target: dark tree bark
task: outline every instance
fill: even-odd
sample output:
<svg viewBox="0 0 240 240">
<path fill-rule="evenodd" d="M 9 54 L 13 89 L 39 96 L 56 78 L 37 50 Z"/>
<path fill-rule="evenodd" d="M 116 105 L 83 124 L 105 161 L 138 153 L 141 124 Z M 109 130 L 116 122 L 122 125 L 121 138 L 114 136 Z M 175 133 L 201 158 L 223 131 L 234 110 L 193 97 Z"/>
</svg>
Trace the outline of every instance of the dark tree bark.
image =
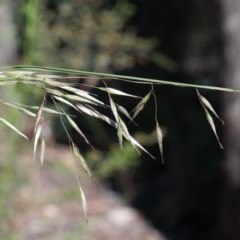
<svg viewBox="0 0 240 240">
<path fill-rule="evenodd" d="M 222 224 L 221 229 L 222 230 L 221 239 L 238 240 L 240 239 L 240 94 L 226 94 L 225 99 L 225 118 L 226 122 L 225 133 L 225 160 L 224 169 L 226 180 L 224 195 L 224 205 L 222 210 L 221 223 Z M 225 36 L 225 50 L 226 70 L 224 74 L 224 81 L 226 86 L 237 89 L 240 89 L 240 0 L 222 0 L 223 18 L 223 28 Z"/>
</svg>

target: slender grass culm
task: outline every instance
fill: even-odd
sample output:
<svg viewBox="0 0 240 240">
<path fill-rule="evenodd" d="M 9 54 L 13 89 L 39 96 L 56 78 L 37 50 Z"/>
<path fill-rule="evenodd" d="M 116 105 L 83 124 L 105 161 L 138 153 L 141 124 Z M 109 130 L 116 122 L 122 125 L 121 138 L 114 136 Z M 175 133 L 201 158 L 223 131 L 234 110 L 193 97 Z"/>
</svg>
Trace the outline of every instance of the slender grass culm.
<svg viewBox="0 0 240 240">
<path fill-rule="evenodd" d="M 239 90 L 226 88 L 189 84 L 160 80 L 110 74 L 89 72 L 66 69 L 45 67 L 29 66 L 8 66 L 0 68 L 0 87 L 5 87 L 17 84 L 28 85 L 34 88 L 38 88 L 42 93 L 42 103 L 38 106 L 24 105 L 18 102 L 8 102 L 0 98 L 0 103 L 9 107 L 17 110 L 35 119 L 35 125 L 33 137 L 33 155 L 35 159 L 37 150 L 40 149 L 40 162 L 43 166 L 46 146 L 43 132 L 44 122 L 44 113 L 57 114 L 60 118 L 64 129 L 67 135 L 72 152 L 77 161 L 90 178 L 92 175 L 82 154 L 73 141 L 64 124 L 67 121 L 71 126 L 84 140 L 91 148 L 92 146 L 84 132 L 84 129 L 80 129 L 74 120 L 75 117 L 64 111 L 63 105 L 73 109 L 78 112 L 100 120 L 105 122 L 116 130 L 120 148 L 123 148 L 123 140 L 128 141 L 138 153 L 142 151 L 154 158 L 154 156 L 143 147 L 130 133 L 126 123 L 123 119 L 123 116 L 131 122 L 134 121 L 135 117 L 141 112 L 151 97 L 154 97 L 156 106 L 155 110 L 156 130 L 156 136 L 161 154 L 163 157 L 162 132 L 157 119 L 157 102 L 154 90 L 154 85 L 166 85 L 178 87 L 187 87 L 196 89 L 198 98 L 206 114 L 207 120 L 218 141 L 221 148 L 222 146 L 218 137 L 213 118 L 215 115 L 223 124 L 223 122 L 209 102 L 205 97 L 200 94 L 199 90 L 202 89 L 227 92 L 239 92 Z M 108 86 L 109 81 L 119 81 L 132 82 L 136 84 L 141 84 L 150 85 L 151 91 L 145 96 L 137 96 Z M 89 86 L 99 92 L 106 92 L 108 96 L 108 102 L 104 102 L 88 91 L 82 89 L 87 86 L 77 81 L 82 78 L 90 78 L 92 77 L 97 78 L 103 82 L 104 87 L 99 87 L 95 85 Z M 113 95 L 137 99 L 139 102 L 131 112 L 128 112 L 125 107 L 118 104 L 113 100 Z M 27 140 L 29 138 L 19 129 L 2 116 L 0 116 L 0 124 L 9 128 Z M 87 219 L 87 208 L 86 199 L 76 172 L 84 212 Z M 46 107 L 46 96 L 51 99 L 55 106 L 55 108 Z M 110 109 L 114 119 L 101 112 L 101 109 Z"/>
</svg>

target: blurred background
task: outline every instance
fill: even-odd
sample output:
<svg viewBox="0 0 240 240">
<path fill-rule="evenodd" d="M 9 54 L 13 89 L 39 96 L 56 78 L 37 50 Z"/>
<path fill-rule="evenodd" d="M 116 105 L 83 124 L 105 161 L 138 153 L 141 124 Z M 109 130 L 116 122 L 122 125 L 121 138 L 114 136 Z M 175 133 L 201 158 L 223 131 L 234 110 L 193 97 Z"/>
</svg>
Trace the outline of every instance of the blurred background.
<svg viewBox="0 0 240 240">
<path fill-rule="evenodd" d="M 201 90 L 201 94 L 205 96 L 225 120 L 224 128 L 216 122 L 217 131 L 225 149 L 221 149 L 205 118 L 205 114 L 198 100 L 195 90 L 168 86 L 156 86 L 155 91 L 158 103 L 158 119 L 164 131 L 164 165 L 162 163 L 157 144 L 152 138 L 155 128 L 154 101 L 150 101 L 147 107 L 136 119 L 138 126 L 130 125 L 131 132 L 158 160 L 154 160 L 143 154 L 139 156 L 126 142 L 123 154 L 120 150 L 114 130 L 108 128 L 103 124 L 78 115 L 78 123 L 85 132 L 94 146 L 94 150 L 90 149 L 71 132 L 75 141 L 84 154 L 99 184 L 83 176 L 81 180 L 85 189 L 89 207 L 89 225 L 87 228 L 82 209 L 72 159 L 66 136 L 61 129 L 59 118 L 51 118 L 49 125 L 49 136 L 45 162 L 43 168 L 36 162 L 32 161 L 32 146 L 1 127 L 0 166 L 0 239 L 16 240 L 29 239 L 135 239 L 160 240 L 164 239 L 181 240 L 240 239 L 240 123 L 239 95 L 235 94 Z M 230 87 L 240 89 L 239 71 L 240 57 L 240 2 L 236 0 L 167 0 L 57 0 L 0 0 L 0 65 L 29 64 L 60 67 L 80 70 L 113 73 L 198 84 Z M 1 99 L 35 105 L 40 104 L 42 96 L 34 89 L 24 86 L 0 89 Z M 30 136 L 35 124 L 20 113 L 1 106 L 0 113 Z M 143 96 L 151 89 L 145 86 L 113 81 L 110 85 L 134 94 Z M 119 97 L 118 101 L 129 109 L 133 109 L 136 103 Z"/>
</svg>

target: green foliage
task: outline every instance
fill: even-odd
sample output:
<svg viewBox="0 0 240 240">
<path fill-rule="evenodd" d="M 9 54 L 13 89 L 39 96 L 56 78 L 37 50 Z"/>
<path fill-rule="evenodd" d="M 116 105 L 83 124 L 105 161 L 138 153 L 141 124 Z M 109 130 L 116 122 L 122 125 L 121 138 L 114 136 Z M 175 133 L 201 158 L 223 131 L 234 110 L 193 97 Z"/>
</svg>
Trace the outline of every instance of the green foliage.
<svg viewBox="0 0 240 240">
<path fill-rule="evenodd" d="M 24 40 L 25 52 L 28 56 L 25 62 L 40 65 L 47 63 L 51 66 L 68 67 L 93 71 L 107 71 L 120 70 L 132 67 L 136 62 L 144 64 L 151 59 L 151 54 L 157 43 L 155 39 L 146 39 L 138 37 L 135 29 L 126 29 L 126 24 L 130 18 L 134 13 L 134 6 L 124 0 L 118 0 L 114 6 L 106 6 L 104 1 L 86 0 L 79 1 L 75 0 L 65 1 L 59 1 L 52 4 L 56 9 L 49 8 L 48 0 L 40 1 L 37 6 L 36 0 L 30 0 L 25 3 L 25 15 L 27 20 L 26 25 L 26 35 Z M 31 16 L 36 12 L 36 8 L 39 8 L 38 13 L 34 15 L 35 19 Z M 35 25 L 35 31 L 32 30 Z"/>
<path fill-rule="evenodd" d="M 34 43 L 36 39 L 36 30 L 38 18 L 38 0 L 24 0 L 26 1 L 22 1 L 22 14 L 25 20 L 25 28 L 23 44 L 23 50 L 24 62 L 31 62 L 31 59 L 33 59 L 34 53 Z"/>
<path fill-rule="evenodd" d="M 139 155 L 132 146 L 131 143 L 125 141 L 121 149 L 118 144 L 113 144 L 110 150 L 106 153 L 102 153 L 98 151 L 89 151 L 86 155 L 86 159 L 88 159 L 88 162 L 95 175 L 105 178 L 111 177 L 116 175 L 116 174 L 125 172 L 132 167 L 136 167 L 140 161 Z M 135 137 L 141 144 L 145 146 L 155 144 L 157 141 L 155 132 L 150 134 L 138 133 Z"/>
</svg>

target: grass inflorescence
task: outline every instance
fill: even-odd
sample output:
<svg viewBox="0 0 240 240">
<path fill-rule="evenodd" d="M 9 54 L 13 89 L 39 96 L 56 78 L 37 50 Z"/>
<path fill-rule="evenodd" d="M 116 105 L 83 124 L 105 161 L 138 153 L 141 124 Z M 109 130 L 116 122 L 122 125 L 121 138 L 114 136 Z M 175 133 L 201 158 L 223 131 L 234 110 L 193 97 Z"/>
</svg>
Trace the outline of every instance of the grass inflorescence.
<svg viewBox="0 0 240 240">
<path fill-rule="evenodd" d="M 45 113 L 57 114 L 61 119 L 62 124 L 69 140 L 70 147 L 76 160 L 89 176 L 93 177 L 81 152 L 77 147 L 64 124 L 67 120 L 68 123 L 90 147 L 93 147 L 82 129 L 76 123 L 74 117 L 64 110 L 63 105 L 73 109 L 78 113 L 99 119 L 114 128 L 116 131 L 120 147 L 123 148 L 123 141 L 127 141 L 139 152 L 143 151 L 154 158 L 129 132 L 125 119 L 130 122 L 133 122 L 137 115 L 141 112 L 152 96 L 153 96 L 157 105 L 156 97 L 154 92 L 153 85 L 165 85 L 181 87 L 188 87 L 196 89 L 199 100 L 204 109 L 208 121 L 221 147 L 222 147 L 217 135 L 216 130 L 212 116 L 216 117 L 222 121 L 216 113 L 208 100 L 199 93 L 198 89 L 204 89 L 229 92 L 239 92 L 239 90 L 227 88 L 189 84 L 160 80 L 110 74 L 89 72 L 66 69 L 30 66 L 12 66 L 1 68 L 0 75 L 0 87 L 5 87 L 18 84 L 27 85 L 42 91 L 42 102 L 38 106 L 24 105 L 18 102 L 10 102 L 0 99 L 0 103 L 6 106 L 17 110 L 35 119 L 35 125 L 33 137 L 33 158 L 36 159 L 36 155 L 38 148 L 40 151 L 40 162 L 43 166 L 46 146 L 45 140 L 43 132 L 45 121 Z M 150 92 L 145 96 L 137 96 L 108 86 L 110 80 L 118 81 L 133 82 L 136 84 L 147 84 L 151 86 Z M 134 109 L 130 112 L 123 106 L 114 101 L 114 95 L 137 99 L 138 103 Z M 158 142 L 161 155 L 163 155 L 163 147 L 162 142 L 163 134 L 157 119 L 157 106 L 155 115 L 156 121 L 156 142 Z M 29 139 L 24 133 L 6 119 L 0 116 L 0 124 L 4 125 L 26 139 Z M 97 95 L 93 94 L 87 89 L 94 89 L 98 92 L 105 92 L 108 97 L 107 102 L 103 102 Z M 86 217 L 86 200 L 78 179 L 82 201 Z M 94 80 L 92 85 L 87 81 L 88 85 L 79 82 L 80 79 L 85 79 Z M 50 99 L 55 106 L 54 108 L 47 107 L 46 98 Z M 104 87 L 100 87 L 96 85 L 96 78 L 97 82 L 102 81 Z M 103 110 L 110 109 L 111 116 L 106 115 Z"/>
</svg>

